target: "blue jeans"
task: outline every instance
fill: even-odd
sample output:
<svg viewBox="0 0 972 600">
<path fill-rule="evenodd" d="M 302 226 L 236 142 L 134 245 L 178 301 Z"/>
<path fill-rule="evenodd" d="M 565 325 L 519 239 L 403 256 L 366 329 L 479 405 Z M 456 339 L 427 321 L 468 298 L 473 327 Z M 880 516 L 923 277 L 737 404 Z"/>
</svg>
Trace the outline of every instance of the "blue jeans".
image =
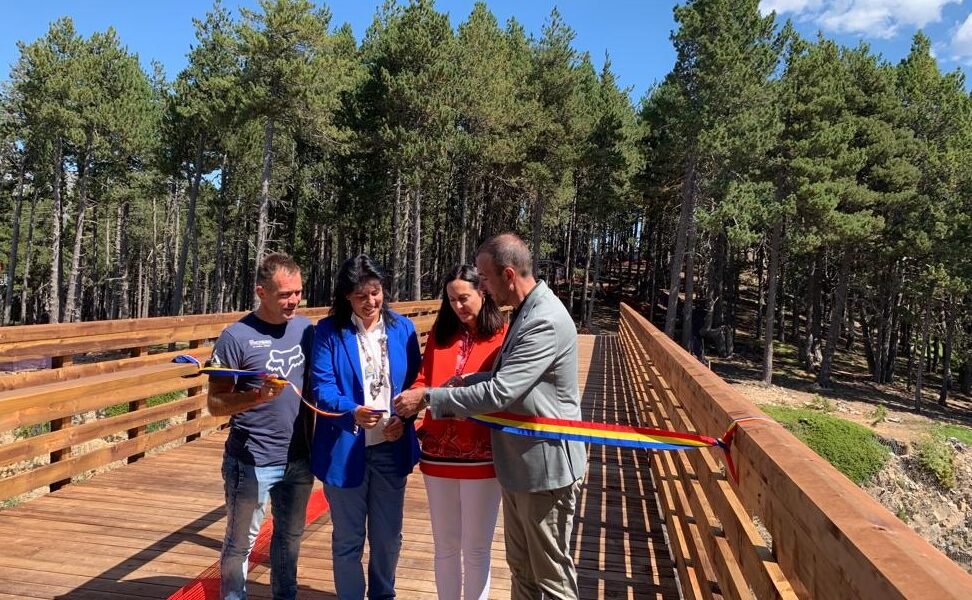
<svg viewBox="0 0 972 600">
<path fill-rule="evenodd" d="M 352 488 L 341 488 L 325 484 L 325 491 L 330 507 L 333 528 L 332 537 L 332 552 L 335 586 L 339 600 L 360 600 L 365 598 L 365 580 L 361 564 L 366 531 L 370 550 L 367 596 L 370 600 L 395 599 L 395 572 L 401 548 L 404 499 L 406 478 L 397 474 L 393 443 L 382 443 L 366 448 L 365 472 L 362 484 Z"/>
<path fill-rule="evenodd" d="M 272 595 L 275 600 L 292 600 L 296 598 L 297 586 L 296 576 L 300 541 L 305 526 L 306 508 L 313 484 L 313 479 L 307 458 L 284 465 L 259 467 L 250 465 L 224 454 L 222 469 L 227 515 L 227 527 L 220 559 L 221 585 L 221 598 L 225 600 L 245 600 L 248 557 L 263 521 L 267 499 L 271 501 L 273 528 L 270 551 L 271 585 Z"/>
</svg>

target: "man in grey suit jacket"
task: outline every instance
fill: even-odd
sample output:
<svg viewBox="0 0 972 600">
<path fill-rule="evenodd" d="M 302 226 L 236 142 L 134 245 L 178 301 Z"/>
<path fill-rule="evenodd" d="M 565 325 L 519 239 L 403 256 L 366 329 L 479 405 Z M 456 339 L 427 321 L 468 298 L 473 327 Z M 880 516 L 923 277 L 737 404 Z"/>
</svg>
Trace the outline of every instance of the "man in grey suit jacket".
<svg viewBox="0 0 972 600">
<path fill-rule="evenodd" d="M 532 274 L 532 259 L 524 241 L 512 234 L 503 234 L 486 241 L 479 249 L 476 262 L 484 289 L 501 305 L 512 305 L 514 309 L 503 346 L 491 372 L 467 376 L 464 387 L 438 388 L 406 392 L 396 399 L 396 414 L 408 415 L 427 405 L 435 418 L 462 417 L 500 411 L 528 415 L 576 420 L 581 418 L 578 383 L 576 329 L 567 309 L 543 281 L 536 282 Z M 504 525 L 507 560 L 513 576 L 511 596 L 514 600 L 549 598 L 578 600 L 577 579 L 569 545 L 579 486 L 586 469 L 586 450 L 582 442 L 539 439 L 492 431 L 492 445 L 496 475 L 503 489 Z"/>
</svg>

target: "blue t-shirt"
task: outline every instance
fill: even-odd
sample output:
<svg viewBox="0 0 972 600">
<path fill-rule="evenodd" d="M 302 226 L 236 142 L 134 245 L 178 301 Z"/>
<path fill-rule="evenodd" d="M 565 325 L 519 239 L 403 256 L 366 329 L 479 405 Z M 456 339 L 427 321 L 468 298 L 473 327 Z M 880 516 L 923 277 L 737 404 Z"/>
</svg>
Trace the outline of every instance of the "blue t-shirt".
<svg viewBox="0 0 972 600">
<path fill-rule="evenodd" d="M 298 315 L 283 324 L 269 324 L 252 313 L 227 327 L 218 338 L 212 355 L 212 365 L 234 369 L 270 372 L 286 379 L 299 389 L 303 391 L 313 337 L 313 327 L 307 318 Z M 281 465 L 309 456 L 308 431 L 310 424 L 309 411 L 303 410 L 301 401 L 294 389 L 288 386 L 277 398 L 231 416 L 231 430 L 225 446 L 227 454 L 245 463 L 257 466 Z M 260 377 L 236 377 L 235 391 L 245 391 L 258 388 L 263 384 Z"/>
</svg>

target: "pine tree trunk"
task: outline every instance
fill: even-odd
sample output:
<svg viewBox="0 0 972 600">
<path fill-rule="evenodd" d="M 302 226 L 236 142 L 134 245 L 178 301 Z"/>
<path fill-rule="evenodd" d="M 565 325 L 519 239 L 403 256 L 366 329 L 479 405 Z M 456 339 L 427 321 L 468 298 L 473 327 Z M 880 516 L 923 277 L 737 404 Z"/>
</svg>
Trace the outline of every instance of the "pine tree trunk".
<svg viewBox="0 0 972 600">
<path fill-rule="evenodd" d="M 694 304 L 694 288 L 695 276 L 694 269 L 695 247 L 697 235 L 697 226 L 694 217 L 690 221 L 687 235 L 685 255 L 685 266 L 684 275 L 685 297 L 682 310 L 682 320 L 681 343 L 684 348 L 690 349 L 692 330 L 692 315 Z"/>
<path fill-rule="evenodd" d="M 664 331 L 670 338 L 675 339 L 675 328 L 676 324 L 679 292 L 681 285 L 681 276 L 683 263 L 685 259 L 688 233 L 690 226 L 694 221 L 694 215 L 696 198 L 695 183 L 695 159 L 694 155 L 689 158 L 681 187 L 681 209 L 669 279 L 669 292 Z"/>
<path fill-rule="evenodd" d="M 181 195 L 177 182 L 173 178 L 169 203 L 164 226 L 165 245 L 164 264 L 164 269 L 161 275 L 163 282 L 159 285 L 159 290 L 166 290 L 168 295 L 159 295 L 157 310 L 159 314 L 167 314 L 171 301 L 171 296 L 173 292 L 172 283 L 174 276 L 177 260 L 181 248 L 179 233 L 181 229 L 180 224 L 181 208 L 180 210 Z"/>
<path fill-rule="evenodd" d="M 52 185 L 53 193 L 51 239 L 51 255 L 50 288 L 46 310 L 49 323 L 59 323 L 61 311 L 60 296 L 62 288 L 63 275 L 62 268 L 62 245 L 63 205 L 61 194 L 61 182 L 63 170 L 63 141 L 59 136 L 55 142 Z"/>
<path fill-rule="evenodd" d="M 413 261 L 412 300 L 421 300 L 422 295 L 421 282 L 422 269 L 421 262 L 422 258 L 421 233 L 421 203 L 422 189 L 420 184 L 414 195 L 415 198 L 414 203 L 412 240 L 413 244 Z"/>
<path fill-rule="evenodd" d="M 584 327 L 590 330 L 590 323 L 587 317 L 588 298 L 591 293 L 590 286 L 591 265 L 594 251 L 593 228 L 593 224 L 589 224 L 587 234 L 587 253 L 584 272 L 584 284 L 582 294 L 581 306 L 582 316 L 581 321 Z"/>
<path fill-rule="evenodd" d="M 872 331 L 873 325 L 872 318 L 862 309 L 860 318 L 861 326 L 863 347 L 867 364 L 872 377 L 877 373 L 878 367 L 877 349 L 875 345 L 874 335 Z"/>
<path fill-rule="evenodd" d="M 32 198 L 24 260 L 22 284 L 20 302 L 20 320 L 22 324 L 29 324 L 27 319 L 28 305 L 27 297 L 29 288 L 31 263 L 33 252 L 33 239 L 36 209 L 38 198 L 38 190 L 35 186 Z"/>
<path fill-rule="evenodd" d="M 776 324 L 778 322 L 777 335 L 777 339 L 782 343 L 786 342 L 785 312 L 786 286 L 786 262 L 782 260 L 782 249 L 781 247 L 779 262 L 779 282 L 778 287 Z"/>
<path fill-rule="evenodd" d="M 402 218 L 401 209 L 402 191 L 401 170 L 396 170 L 395 195 L 393 202 L 391 221 L 391 239 L 390 268 L 391 282 L 390 297 L 391 301 L 395 302 L 399 301 L 401 289 L 401 268 L 402 268 L 400 251 L 401 245 L 401 232 Z"/>
<path fill-rule="evenodd" d="M 663 263 L 662 252 L 662 233 L 660 227 L 655 227 L 652 243 L 652 262 L 649 289 L 645 299 L 649 306 L 648 315 L 648 320 L 653 323 L 655 322 L 655 313 L 657 309 L 659 276 L 662 270 Z"/>
<path fill-rule="evenodd" d="M 819 328 L 818 320 L 819 314 L 820 278 L 821 262 L 818 258 L 813 259 L 809 278 L 806 301 L 806 335 L 803 345 L 801 355 L 805 368 L 812 371 L 817 365 L 817 350 L 819 341 L 817 335 Z"/>
<path fill-rule="evenodd" d="M 841 260 L 838 281 L 838 285 L 832 307 L 832 311 L 829 329 L 820 369 L 817 378 L 817 385 L 825 389 L 830 387 L 833 358 L 840 338 L 841 329 L 844 319 L 844 311 L 847 301 L 853 257 L 852 252 L 848 250 L 843 253 Z"/>
<path fill-rule="evenodd" d="M 186 224 L 173 286 L 172 300 L 169 311 L 171 315 L 176 316 L 183 314 L 185 275 L 188 256 L 191 244 L 195 244 L 197 236 L 195 231 L 196 215 L 196 207 L 203 170 L 202 165 L 206 138 L 204 132 L 200 131 L 197 137 L 197 143 L 194 164 L 193 178 L 190 188 L 189 202 L 187 210 Z M 194 290 L 196 278 L 194 277 Z"/>
<path fill-rule="evenodd" d="M 574 264 L 575 264 L 576 244 L 575 236 L 576 228 L 576 214 L 577 196 L 575 192 L 572 199 L 570 216 L 568 226 L 567 238 L 565 275 L 566 279 L 568 295 L 568 301 L 567 306 L 569 314 L 573 317 L 575 308 L 574 300 L 575 288 L 573 276 Z"/>
<path fill-rule="evenodd" d="M 243 227 L 236 229 L 232 248 L 227 280 L 228 284 L 227 294 L 225 300 L 226 304 L 220 312 L 226 312 L 234 310 L 239 306 L 240 280 L 247 278 L 244 274 L 248 269 L 248 253 L 249 221 Z"/>
<path fill-rule="evenodd" d="M 86 149 L 79 162 L 79 183 L 78 188 L 79 192 L 77 214 L 75 221 L 75 237 L 73 249 L 71 270 L 69 275 L 67 291 L 64 309 L 64 322 L 73 322 L 79 320 L 79 306 L 78 306 L 82 250 L 84 235 L 85 221 L 88 205 L 87 192 L 88 182 L 90 178 L 90 167 L 89 162 L 94 163 L 91 154 L 91 139 L 89 134 Z"/>
<path fill-rule="evenodd" d="M 18 179 L 18 192 L 16 197 L 13 218 L 11 225 L 11 233 L 10 246 L 8 254 L 7 272 L 2 313 L 0 324 L 5 325 L 10 324 L 13 292 L 18 257 L 20 230 L 20 225 L 24 192 L 24 178 L 26 167 L 26 157 L 21 160 Z"/>
<path fill-rule="evenodd" d="M 593 331 L 593 314 L 601 272 L 603 251 L 606 243 L 606 233 L 602 230 L 597 248 L 597 252 L 594 259 L 594 273 L 591 285 L 591 291 L 588 297 L 588 301 L 585 320 L 587 327 Z"/>
<path fill-rule="evenodd" d="M 904 297 L 900 289 L 901 278 L 895 280 L 898 288 L 890 308 L 890 322 L 888 335 L 887 346 L 883 349 L 884 353 L 883 358 L 884 362 L 882 383 L 892 383 L 895 375 L 894 371 L 899 347 L 899 342 L 902 317 L 901 311 Z"/>
<path fill-rule="evenodd" d="M 856 305 L 855 298 L 849 297 L 847 302 L 845 328 L 846 336 L 845 350 L 849 352 L 852 351 L 856 340 L 855 313 Z"/>
<path fill-rule="evenodd" d="M 906 376 L 906 389 L 911 392 L 914 379 L 914 368 L 916 352 L 917 348 L 912 348 L 912 342 L 915 326 L 908 322 L 904 327 L 903 342 L 907 357 Z M 910 308 L 913 309 L 912 305 Z"/>
<path fill-rule="evenodd" d="M 924 364 L 927 357 L 927 351 L 930 335 L 930 329 L 929 325 L 931 314 L 932 299 L 930 297 L 926 299 L 921 321 L 922 339 L 921 344 L 922 354 L 917 364 L 915 384 L 915 410 L 920 413 L 922 408 L 922 400 L 924 369 Z"/>
<path fill-rule="evenodd" d="M 459 255 L 457 264 L 465 264 L 470 261 L 468 250 L 468 240 L 469 186 L 469 182 L 464 182 L 462 190 L 462 195 L 459 207 L 459 238 L 458 249 Z"/>
<path fill-rule="evenodd" d="M 533 258 L 533 274 L 539 278 L 541 274 L 540 265 L 542 256 L 541 247 L 542 242 L 543 202 L 543 197 L 538 189 L 533 189 L 533 195 L 534 195 L 532 204 L 533 208 L 532 215 L 532 242 L 531 247 Z"/>
<path fill-rule="evenodd" d="M 224 312 L 223 304 L 225 299 L 226 277 L 226 249 L 227 239 L 225 230 L 229 211 L 229 203 L 227 197 L 227 192 L 231 175 L 230 171 L 231 167 L 226 153 L 221 154 L 221 170 L 219 197 L 219 208 L 217 222 L 218 227 L 214 261 L 213 279 L 211 287 L 212 293 L 210 308 L 212 312 Z"/>
<path fill-rule="evenodd" d="M 209 300 L 209 310 L 213 312 L 222 312 L 225 289 L 224 280 L 224 268 L 225 224 L 225 210 L 221 210 L 217 222 L 217 237 L 215 249 L 213 276 L 211 284 L 211 296 Z"/>
<path fill-rule="evenodd" d="M 105 284 L 93 286 L 93 301 L 89 304 L 95 307 L 98 316 L 85 316 L 82 312 L 82 319 L 110 319 L 115 318 L 114 297 L 109 290 L 113 285 L 111 278 L 112 270 L 111 266 L 113 251 L 111 236 L 112 227 L 109 209 L 105 208 L 105 229 L 104 252 L 105 260 L 103 277 L 99 277 L 98 270 L 98 264 L 100 257 L 99 245 L 97 243 L 97 228 L 99 219 L 98 208 L 96 204 L 93 208 L 92 220 L 94 232 L 91 251 L 92 279 L 96 281 L 104 279 Z M 117 230 L 118 223 L 116 218 L 115 226 Z M 82 311 L 85 304 L 82 303 Z"/>
<path fill-rule="evenodd" d="M 960 369 L 959 376 L 959 388 L 962 394 L 969 395 L 972 391 L 972 355 L 967 355 Z"/>
<path fill-rule="evenodd" d="M 766 282 L 765 281 L 765 253 L 764 249 L 761 245 L 757 250 L 755 255 L 757 287 L 756 289 L 757 297 L 757 307 L 755 317 L 755 332 L 754 339 L 758 341 L 762 339 L 765 306 L 764 302 Z"/>
<path fill-rule="evenodd" d="M 200 303 L 200 280 L 201 278 L 199 266 L 199 234 L 193 236 L 191 254 L 192 262 L 191 279 L 192 283 L 191 288 L 191 297 L 194 314 L 199 314 L 203 312 Z"/>
<path fill-rule="evenodd" d="M 955 305 L 954 298 L 949 296 L 945 306 L 946 334 L 942 359 L 943 364 L 942 383 L 939 393 L 938 404 L 943 407 L 947 406 L 948 395 L 952 386 L 952 376 L 951 363 L 954 340 L 957 328 L 958 312 Z"/>
<path fill-rule="evenodd" d="M 116 283 L 115 287 L 116 291 L 115 304 L 117 308 L 117 317 L 123 319 L 129 319 L 132 314 L 129 297 L 130 283 L 130 275 L 128 255 L 129 251 L 129 243 L 128 226 L 130 207 L 129 201 L 125 198 L 118 207 L 117 224 L 118 229 L 115 244 L 116 250 L 115 271 Z"/>
<path fill-rule="evenodd" d="M 270 191 L 272 168 L 272 149 L 274 130 L 274 117 L 268 117 L 265 126 L 262 154 L 261 189 L 259 208 L 257 218 L 257 234 L 254 266 L 251 272 L 255 283 L 259 267 L 266 251 L 269 229 L 269 222 Z M 254 310 L 259 307 L 259 299 L 256 295 L 254 288 L 251 305 Z"/>
<path fill-rule="evenodd" d="M 713 249 L 712 273 L 710 279 L 710 289 L 711 287 L 709 310 L 710 311 L 708 328 L 723 328 L 726 322 L 726 309 L 725 290 L 726 286 L 728 241 L 724 233 L 719 233 L 714 242 Z M 720 347 L 720 356 L 725 357 Z"/>
<path fill-rule="evenodd" d="M 773 349 L 776 312 L 778 275 L 780 270 L 783 227 L 783 219 L 779 218 L 774 224 L 771 231 L 769 243 L 769 264 L 767 278 L 767 287 L 768 291 L 767 298 L 765 335 L 764 340 L 763 357 L 762 382 L 768 385 L 772 383 L 773 371 Z"/>
</svg>

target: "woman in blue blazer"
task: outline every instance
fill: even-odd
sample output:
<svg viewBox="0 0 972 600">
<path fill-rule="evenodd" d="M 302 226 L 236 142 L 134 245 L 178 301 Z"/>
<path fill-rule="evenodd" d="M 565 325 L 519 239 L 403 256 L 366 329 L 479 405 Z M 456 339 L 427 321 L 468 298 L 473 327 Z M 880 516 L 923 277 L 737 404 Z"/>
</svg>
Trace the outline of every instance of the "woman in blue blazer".
<svg viewBox="0 0 972 600">
<path fill-rule="evenodd" d="M 383 296 L 382 273 L 367 255 L 360 255 L 345 262 L 337 275 L 332 309 L 329 315 L 316 326 L 311 375 L 312 396 L 320 409 L 343 413 L 342 417 L 317 418 L 311 456 L 313 473 L 323 481 L 332 516 L 332 553 L 336 591 L 339 599 L 360 600 L 365 597 L 365 580 L 361 563 L 366 531 L 370 549 L 367 588 L 368 599 L 395 598 L 395 571 L 400 553 L 405 483 L 420 455 L 414 428 L 414 417 L 404 420 L 394 414 L 392 399 L 414 382 L 421 363 L 419 340 L 412 321 L 390 310 Z"/>
</svg>

